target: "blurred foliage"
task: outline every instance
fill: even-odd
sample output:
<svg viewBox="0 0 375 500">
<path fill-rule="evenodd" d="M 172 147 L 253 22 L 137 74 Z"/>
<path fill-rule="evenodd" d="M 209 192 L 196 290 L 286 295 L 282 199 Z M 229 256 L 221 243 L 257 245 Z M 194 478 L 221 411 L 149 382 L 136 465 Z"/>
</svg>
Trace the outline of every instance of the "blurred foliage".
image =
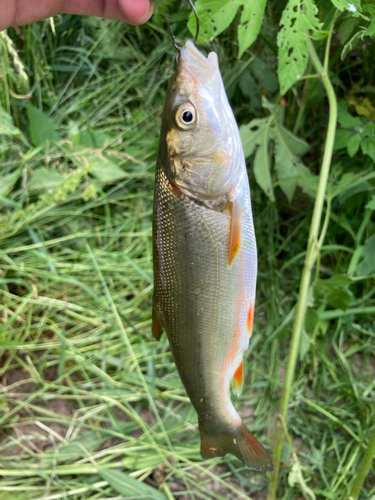
<svg viewBox="0 0 375 500">
<path fill-rule="evenodd" d="M 176 373 L 165 337 L 157 344 L 150 334 L 152 281 L 151 242 L 153 176 L 166 83 L 173 70 L 174 51 L 168 30 L 171 24 L 179 45 L 188 37 L 187 23 L 190 12 L 185 1 L 159 0 L 152 20 L 143 27 L 130 27 L 117 22 L 64 15 L 55 17 L 55 36 L 48 21 L 3 32 L 0 37 L 0 375 L 1 440 L 0 444 L 1 498 L 113 498 L 126 483 L 147 495 L 142 483 L 134 485 L 133 478 L 160 490 L 166 498 L 265 498 L 266 477 L 250 473 L 230 456 L 213 462 L 200 460 L 196 418 Z M 374 424 L 375 371 L 374 150 L 374 7 L 364 2 L 357 18 L 342 0 L 317 1 L 313 26 L 323 26 L 314 43 L 323 61 L 326 31 L 339 8 L 327 66 L 340 103 L 338 131 L 325 211 L 326 238 L 315 270 L 287 425 L 291 439 L 284 446 L 279 498 L 292 500 L 311 490 L 317 499 L 346 498 Z M 275 413 L 279 398 L 327 124 L 327 104 L 320 82 L 292 71 L 280 94 L 278 80 L 278 32 L 286 2 L 268 1 L 258 39 L 237 39 L 248 14 L 241 1 L 219 36 L 199 48 L 204 52 L 217 51 L 227 91 L 241 130 L 248 163 L 259 255 L 257 310 L 253 337 L 245 364 L 247 374 L 244 391 L 236 406 L 262 442 L 272 444 Z M 370 499 L 375 495 L 373 467 L 359 498 Z M 306 61 L 306 74 L 312 74 L 311 64 Z"/>
</svg>

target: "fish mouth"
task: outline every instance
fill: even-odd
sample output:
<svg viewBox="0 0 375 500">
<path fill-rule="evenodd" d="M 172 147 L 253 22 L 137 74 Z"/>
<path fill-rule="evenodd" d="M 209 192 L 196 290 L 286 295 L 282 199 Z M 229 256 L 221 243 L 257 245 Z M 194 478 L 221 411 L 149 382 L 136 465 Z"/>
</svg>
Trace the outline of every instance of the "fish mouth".
<svg viewBox="0 0 375 500">
<path fill-rule="evenodd" d="M 218 59 L 216 53 L 212 52 L 206 57 L 198 50 L 192 41 L 187 41 L 184 47 L 181 48 L 179 55 L 179 64 L 181 68 L 187 70 L 191 75 L 199 80 L 203 84 L 208 84 L 217 78 L 219 71 Z"/>
</svg>

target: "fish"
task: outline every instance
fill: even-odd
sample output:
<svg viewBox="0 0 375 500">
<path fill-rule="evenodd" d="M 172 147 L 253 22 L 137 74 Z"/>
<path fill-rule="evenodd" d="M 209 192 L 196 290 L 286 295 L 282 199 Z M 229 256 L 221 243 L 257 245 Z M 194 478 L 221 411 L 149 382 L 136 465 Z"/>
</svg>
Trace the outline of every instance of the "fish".
<svg viewBox="0 0 375 500">
<path fill-rule="evenodd" d="M 198 415 L 202 457 L 206 459 L 231 453 L 251 469 L 259 471 L 272 470 L 272 461 L 265 449 L 248 429 L 235 409 L 230 397 L 230 387 L 236 395 L 241 392 L 244 379 L 243 356 L 248 347 L 253 325 L 257 268 L 257 252 L 251 205 L 249 182 L 238 127 L 226 94 L 219 67 L 217 54 L 213 51 L 206 58 L 191 41 L 187 41 L 176 56 L 176 69 L 168 84 L 162 120 L 156 169 L 154 203 L 153 240 L 154 287 L 152 313 L 152 334 L 157 340 L 166 331 L 174 361 L 185 389 Z"/>
</svg>

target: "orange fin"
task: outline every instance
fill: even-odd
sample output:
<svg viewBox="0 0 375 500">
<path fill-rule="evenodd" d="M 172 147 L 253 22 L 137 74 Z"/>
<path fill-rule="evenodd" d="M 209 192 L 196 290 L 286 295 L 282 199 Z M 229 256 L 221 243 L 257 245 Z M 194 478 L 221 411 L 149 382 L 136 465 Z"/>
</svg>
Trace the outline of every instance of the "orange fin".
<svg viewBox="0 0 375 500">
<path fill-rule="evenodd" d="M 243 362 L 242 360 L 240 364 L 238 367 L 235 372 L 231 382 L 232 382 L 233 392 L 235 394 L 238 396 L 242 393 L 244 380 L 244 373 Z"/>
<path fill-rule="evenodd" d="M 228 204 L 231 216 L 231 222 L 229 240 L 229 244 L 228 265 L 230 266 L 233 262 L 239 251 L 241 242 L 241 231 L 242 209 L 237 199 L 232 200 Z"/>
<path fill-rule="evenodd" d="M 254 309 L 254 303 L 252 302 L 249 307 L 247 321 L 247 328 L 249 335 L 251 335 L 253 327 Z"/>
<path fill-rule="evenodd" d="M 201 454 L 204 459 L 225 455 L 231 453 L 241 460 L 248 468 L 258 471 L 268 471 L 273 470 L 272 460 L 261 444 L 243 423 L 236 426 L 227 427 L 221 430 L 219 424 L 214 434 L 210 434 L 206 432 L 204 426 L 200 421 L 199 425 L 201 436 Z"/>
<path fill-rule="evenodd" d="M 162 324 L 156 311 L 154 307 L 153 306 L 152 315 L 152 333 L 155 339 L 159 341 L 164 330 Z"/>
</svg>

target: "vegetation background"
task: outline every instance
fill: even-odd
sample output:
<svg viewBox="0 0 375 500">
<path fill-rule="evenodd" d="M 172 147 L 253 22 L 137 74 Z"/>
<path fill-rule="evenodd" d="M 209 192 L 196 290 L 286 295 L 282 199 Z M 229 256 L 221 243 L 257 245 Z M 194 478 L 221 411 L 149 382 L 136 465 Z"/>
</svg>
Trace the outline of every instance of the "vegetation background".
<svg viewBox="0 0 375 500">
<path fill-rule="evenodd" d="M 124 498 L 167 499 L 265 499 L 269 477 L 250 472 L 231 456 L 215 460 L 201 461 L 196 416 L 177 375 L 165 335 L 158 344 L 151 335 L 152 257 L 151 225 L 154 169 L 166 83 L 173 70 L 174 50 L 168 30 L 172 23 L 179 44 L 190 36 L 186 28 L 190 11 L 185 1 L 159 0 L 152 20 L 143 27 L 130 27 L 117 22 L 64 15 L 40 23 L 0 33 L 0 476 L 0 499 L 36 500 Z M 375 238 L 374 234 L 375 186 L 375 112 L 374 59 L 375 7 L 373 2 L 304 0 L 250 2 L 221 0 L 197 1 L 202 25 L 200 50 L 218 52 L 225 85 L 241 130 L 248 165 L 259 254 L 258 290 L 254 332 L 244 365 L 247 375 L 243 395 L 235 402 L 242 417 L 267 448 L 272 449 L 278 411 L 303 268 L 329 119 L 333 116 L 323 86 L 308 59 L 307 30 L 312 30 L 313 42 L 338 99 L 338 122 L 330 175 L 324 194 L 322 238 L 315 242 L 317 263 L 309 287 L 286 423 L 277 499 L 375 499 L 375 469 L 372 465 L 359 493 L 352 490 L 375 431 Z"/>
</svg>

